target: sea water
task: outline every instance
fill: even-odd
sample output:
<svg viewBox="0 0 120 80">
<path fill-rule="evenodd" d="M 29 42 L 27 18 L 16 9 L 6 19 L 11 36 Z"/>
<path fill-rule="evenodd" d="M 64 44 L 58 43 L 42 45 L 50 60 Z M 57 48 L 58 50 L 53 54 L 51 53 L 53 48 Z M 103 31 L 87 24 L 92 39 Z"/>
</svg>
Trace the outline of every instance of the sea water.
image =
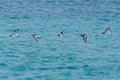
<svg viewBox="0 0 120 80">
<path fill-rule="evenodd" d="M 120 80 L 120 0 L 0 0 L 0 80 Z M 12 38 L 8 36 L 12 33 L 12 31 L 17 28 L 19 28 L 18 35 L 21 37 L 16 37 Z M 108 27 L 110 27 L 112 35 L 102 35 L 102 32 Z M 39 34 L 42 38 L 39 39 L 38 43 L 33 39 L 32 34 Z M 85 33 L 85 34 L 90 35 L 85 43 L 80 35 Z M 65 36 L 61 37 L 56 36 L 62 31 L 65 32 Z"/>
</svg>

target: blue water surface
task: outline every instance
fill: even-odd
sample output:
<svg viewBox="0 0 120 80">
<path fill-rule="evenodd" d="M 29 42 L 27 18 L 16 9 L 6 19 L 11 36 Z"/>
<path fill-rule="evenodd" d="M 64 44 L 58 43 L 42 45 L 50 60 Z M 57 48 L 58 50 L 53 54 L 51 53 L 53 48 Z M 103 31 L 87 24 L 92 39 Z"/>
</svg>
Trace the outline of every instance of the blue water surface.
<svg viewBox="0 0 120 80">
<path fill-rule="evenodd" d="M 0 80 L 120 80 L 120 22 L 120 0 L 0 0 L 0 44 L 1 42 L 0 49 Z M 19 28 L 18 35 L 21 37 L 10 38 L 9 36 L 15 28 Z M 40 38 L 38 43 L 36 43 L 31 35 L 35 33 L 39 34 L 43 38 Z M 86 44 L 79 35 L 85 33 L 90 35 Z M 102 35 L 102 32 L 108 27 L 110 27 L 112 35 Z M 66 36 L 60 37 L 56 35 L 62 31 L 66 32 Z"/>
</svg>

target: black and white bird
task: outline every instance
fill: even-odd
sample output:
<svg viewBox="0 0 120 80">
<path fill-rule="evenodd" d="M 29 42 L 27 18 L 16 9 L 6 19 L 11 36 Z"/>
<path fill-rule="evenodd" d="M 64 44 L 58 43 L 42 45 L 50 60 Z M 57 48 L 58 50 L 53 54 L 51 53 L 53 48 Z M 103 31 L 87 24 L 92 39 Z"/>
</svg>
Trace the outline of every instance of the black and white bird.
<svg viewBox="0 0 120 80">
<path fill-rule="evenodd" d="M 81 34 L 81 36 L 86 43 L 87 41 L 87 35 L 85 34 Z"/>
<path fill-rule="evenodd" d="M 14 30 L 13 31 L 11 35 L 10 33 L 10 37 L 16 37 L 19 30 L 18 28 Z"/>
<path fill-rule="evenodd" d="M 36 42 L 38 42 L 38 39 L 41 38 L 38 34 L 32 34 L 33 37 Z"/>
<path fill-rule="evenodd" d="M 65 33 L 63 32 L 61 32 L 57 35 L 60 37 L 65 36 Z"/>
<path fill-rule="evenodd" d="M 111 35 L 110 28 L 109 26 L 108 28 L 106 28 L 104 32 L 101 34 L 105 35 L 107 34 Z"/>
</svg>

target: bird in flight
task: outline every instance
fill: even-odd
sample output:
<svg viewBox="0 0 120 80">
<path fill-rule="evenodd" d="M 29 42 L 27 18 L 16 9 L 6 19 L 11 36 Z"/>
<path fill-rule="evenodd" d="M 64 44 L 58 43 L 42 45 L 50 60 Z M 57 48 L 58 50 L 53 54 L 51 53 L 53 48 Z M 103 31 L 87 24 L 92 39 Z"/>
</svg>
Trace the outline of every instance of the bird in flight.
<svg viewBox="0 0 120 80">
<path fill-rule="evenodd" d="M 10 33 L 10 37 L 16 37 L 19 30 L 18 28 L 14 30 L 13 31 L 11 35 Z"/>
<path fill-rule="evenodd" d="M 103 33 L 102 32 L 103 35 L 110 34 L 111 36 L 110 27 L 108 27 L 108 29 L 107 27 Z"/>
<path fill-rule="evenodd" d="M 81 34 L 81 36 L 86 43 L 87 41 L 87 35 L 85 34 Z"/>
<path fill-rule="evenodd" d="M 59 37 L 64 36 L 65 36 L 65 33 L 64 32 L 60 32 L 58 35 Z"/>
<path fill-rule="evenodd" d="M 36 42 L 38 42 L 38 39 L 41 37 L 37 34 L 32 34 L 33 37 Z"/>
</svg>

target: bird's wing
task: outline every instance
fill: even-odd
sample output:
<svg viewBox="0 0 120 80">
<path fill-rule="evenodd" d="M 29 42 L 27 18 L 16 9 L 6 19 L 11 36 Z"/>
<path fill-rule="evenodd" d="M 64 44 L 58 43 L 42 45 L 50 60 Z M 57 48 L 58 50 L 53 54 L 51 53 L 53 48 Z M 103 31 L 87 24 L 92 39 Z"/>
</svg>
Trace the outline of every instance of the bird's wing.
<svg viewBox="0 0 120 80">
<path fill-rule="evenodd" d="M 37 39 L 36 35 L 32 35 L 35 41 L 38 42 L 38 37 Z"/>
<path fill-rule="evenodd" d="M 36 37 L 34 38 L 36 42 L 38 42 L 38 38 Z"/>
<path fill-rule="evenodd" d="M 13 32 L 14 35 L 17 34 L 17 33 L 19 30 L 20 29 L 15 29 Z"/>
<path fill-rule="evenodd" d="M 110 31 L 110 27 L 106 28 L 105 32 L 109 32 Z"/>
</svg>

